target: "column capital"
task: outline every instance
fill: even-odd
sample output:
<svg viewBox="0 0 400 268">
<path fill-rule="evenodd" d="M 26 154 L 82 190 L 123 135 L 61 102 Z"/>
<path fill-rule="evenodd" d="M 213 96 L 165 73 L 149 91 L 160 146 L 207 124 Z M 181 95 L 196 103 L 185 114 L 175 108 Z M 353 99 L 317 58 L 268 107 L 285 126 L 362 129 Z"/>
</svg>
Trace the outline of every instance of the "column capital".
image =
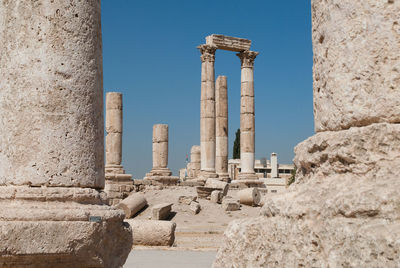
<svg viewBox="0 0 400 268">
<path fill-rule="evenodd" d="M 200 51 L 201 55 L 202 53 L 201 58 L 200 56 L 202 62 L 208 61 L 210 62 L 214 62 L 215 60 L 215 54 L 217 47 L 218 46 L 206 44 L 202 44 L 197 47 Z"/>
<path fill-rule="evenodd" d="M 258 52 L 246 50 L 236 54 L 240 59 L 241 61 L 241 67 L 243 68 L 247 67 L 252 68 L 254 65 L 254 61 L 256 57 L 259 53 L 260 52 Z"/>
</svg>

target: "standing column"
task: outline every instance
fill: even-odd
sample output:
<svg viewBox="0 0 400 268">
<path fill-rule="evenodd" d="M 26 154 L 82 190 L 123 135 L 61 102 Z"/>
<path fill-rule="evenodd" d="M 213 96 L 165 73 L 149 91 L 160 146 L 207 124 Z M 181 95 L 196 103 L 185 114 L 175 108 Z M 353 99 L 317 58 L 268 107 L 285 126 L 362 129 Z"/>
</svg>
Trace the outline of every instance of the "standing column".
<svg viewBox="0 0 400 268">
<path fill-rule="evenodd" d="M 171 176 L 172 173 L 168 167 L 168 124 L 157 124 L 153 126 L 152 150 L 153 163 L 153 167 L 151 171 L 145 177 L 156 176 Z"/>
<path fill-rule="evenodd" d="M 123 199 L 127 197 L 134 188 L 133 182 L 131 174 L 126 174 L 121 164 L 122 160 L 122 143 L 123 121 L 123 115 L 122 94 L 117 92 L 109 92 L 106 96 L 106 130 L 107 134 L 106 139 L 106 158 L 105 175 L 106 181 L 104 190 L 107 194 L 109 204 L 114 205 L 118 204 Z"/>
<path fill-rule="evenodd" d="M 122 126 L 123 122 L 122 105 L 122 94 L 115 92 L 109 92 L 106 96 L 106 130 L 107 134 L 106 139 L 106 173 L 124 173 L 121 165 L 122 157 Z"/>
<path fill-rule="evenodd" d="M 219 178 L 223 180 L 229 180 L 228 167 L 228 107 L 227 84 L 227 76 L 218 76 L 216 83 L 216 172 Z"/>
<path fill-rule="evenodd" d="M 201 89 L 200 134 L 201 158 L 201 169 L 200 176 L 202 179 L 206 179 L 210 177 L 217 177 L 215 169 L 215 150 L 216 142 L 215 119 L 215 77 L 214 66 L 216 46 L 204 44 L 198 47 L 201 53 L 202 68 L 201 71 Z"/>
<path fill-rule="evenodd" d="M 278 178 L 278 166 L 277 155 L 276 153 L 272 153 L 271 156 L 270 162 L 271 166 L 271 178 Z"/>
<path fill-rule="evenodd" d="M 66 267 L 119 267 L 123 265 L 132 245 L 131 230 L 123 225 L 123 213 L 103 204 L 99 190 L 104 187 L 104 147 L 102 53 L 100 1 L 61 0 L 57 1 L 40 0 L 34 1 L 14 0 L 0 2 L 0 203 L 0 263 L 5 266 L 53 267 L 62 265 Z"/>
<path fill-rule="evenodd" d="M 255 153 L 255 116 L 254 93 L 254 72 L 253 74 L 254 61 L 259 52 L 248 51 L 244 51 L 237 54 L 241 61 L 241 99 L 240 122 L 240 145 L 241 171 L 239 175 L 239 179 L 257 179 L 254 169 Z"/>
<path fill-rule="evenodd" d="M 193 145 L 191 149 L 190 163 L 188 163 L 188 176 L 192 178 L 196 178 L 198 176 L 201 166 L 201 157 L 200 146 L 196 145 Z"/>
</svg>

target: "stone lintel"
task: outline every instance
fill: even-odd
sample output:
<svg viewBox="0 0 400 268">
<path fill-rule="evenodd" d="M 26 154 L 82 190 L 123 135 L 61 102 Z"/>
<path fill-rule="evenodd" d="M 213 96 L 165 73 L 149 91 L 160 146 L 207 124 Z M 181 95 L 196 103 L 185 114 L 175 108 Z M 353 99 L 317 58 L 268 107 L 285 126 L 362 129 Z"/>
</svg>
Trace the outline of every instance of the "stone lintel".
<svg viewBox="0 0 400 268">
<path fill-rule="evenodd" d="M 214 45 L 219 49 L 237 52 L 245 51 L 246 50 L 250 50 L 251 42 L 251 40 L 241 38 L 226 36 L 217 34 L 213 34 L 206 37 L 206 44 L 213 45 Z"/>
</svg>

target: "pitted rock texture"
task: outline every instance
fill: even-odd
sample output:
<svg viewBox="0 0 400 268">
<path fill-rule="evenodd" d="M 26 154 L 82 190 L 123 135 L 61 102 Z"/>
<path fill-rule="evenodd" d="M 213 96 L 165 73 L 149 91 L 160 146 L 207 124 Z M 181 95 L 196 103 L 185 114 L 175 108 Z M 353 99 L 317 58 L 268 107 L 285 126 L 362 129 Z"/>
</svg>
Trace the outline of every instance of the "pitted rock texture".
<svg viewBox="0 0 400 268">
<path fill-rule="evenodd" d="M 295 161 L 299 175 L 295 184 L 288 188 L 288 192 L 266 199 L 259 218 L 242 220 L 233 222 L 226 231 L 224 245 L 219 251 L 214 267 L 395 267 L 400 264 L 400 191 L 400 169 L 400 125 L 382 123 L 369 126 L 334 132 L 321 132 L 301 143 L 295 149 L 296 154 Z"/>
<path fill-rule="evenodd" d="M 312 0 L 312 16 L 313 28 L 312 33 L 314 56 L 314 104 L 315 130 L 318 132 L 322 131 L 347 129 L 353 126 L 365 126 L 372 123 L 385 122 L 400 123 L 400 69 L 400 0 L 387 0 L 383 1 L 369 0 L 358 1 L 350 0 L 330 0 L 326 1 Z"/>
<path fill-rule="evenodd" d="M 42 0 L 34 1 L 17 0 L 13 1 L 0 1 L 0 132 L 0 185 L 16 185 L 82 187 L 104 188 L 103 129 L 102 53 L 100 0 L 81 1 L 73 0 L 54 1 Z"/>
</svg>

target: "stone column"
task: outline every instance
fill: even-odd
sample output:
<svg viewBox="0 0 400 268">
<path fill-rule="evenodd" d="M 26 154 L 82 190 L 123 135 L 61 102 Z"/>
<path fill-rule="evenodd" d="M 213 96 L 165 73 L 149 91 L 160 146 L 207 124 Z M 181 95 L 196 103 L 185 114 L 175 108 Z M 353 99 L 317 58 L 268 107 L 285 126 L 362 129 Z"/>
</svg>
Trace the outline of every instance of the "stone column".
<svg viewBox="0 0 400 268">
<path fill-rule="evenodd" d="M 259 52 L 252 51 L 244 51 L 237 54 L 241 61 L 241 99 L 240 122 L 240 143 L 241 171 L 239 175 L 239 179 L 257 179 L 254 169 L 255 155 L 255 116 L 254 93 L 254 77 L 253 73 L 254 61 Z"/>
<path fill-rule="evenodd" d="M 219 178 L 223 180 L 229 180 L 228 167 L 228 107 L 227 84 L 227 76 L 218 76 L 216 83 L 216 147 L 216 172 Z"/>
<path fill-rule="evenodd" d="M 272 153 L 271 156 L 270 162 L 271 166 L 271 178 L 277 178 L 278 176 L 278 166 L 277 155 L 276 153 Z"/>
<path fill-rule="evenodd" d="M 106 130 L 107 134 L 106 139 L 106 173 L 116 172 L 117 173 L 124 173 L 121 165 L 122 157 L 122 130 L 123 126 L 122 101 L 122 94 L 117 92 L 110 92 L 106 94 Z"/>
<path fill-rule="evenodd" d="M 193 145 L 191 149 L 191 154 L 190 158 L 191 162 L 188 165 L 188 175 L 190 178 L 194 178 L 198 176 L 200 171 L 201 165 L 201 151 L 200 146 L 196 145 Z"/>
<path fill-rule="evenodd" d="M 0 250 L 0 263 L 4 265 L 54 267 L 62 264 L 69 267 L 82 266 L 98 266 L 117 267 L 122 266 L 129 252 L 132 242 L 130 230 L 122 225 L 124 214 L 103 204 L 98 189 L 104 188 L 104 169 L 102 61 L 102 51 L 100 1 L 82 1 L 72 0 L 48 1 L 44 0 L 32 1 L 17 0 L 13 1 L 0 1 L 0 173 Z"/>
<path fill-rule="evenodd" d="M 122 93 L 114 92 L 108 92 L 106 95 L 106 130 L 107 134 L 106 139 L 106 157 L 105 176 L 106 180 L 105 189 L 104 189 L 107 194 L 109 205 L 117 205 L 121 200 L 127 197 L 134 188 L 133 182 L 131 174 L 126 174 L 121 164 L 122 160 L 122 143 L 123 121 Z"/>
<path fill-rule="evenodd" d="M 201 53 L 202 68 L 201 73 L 201 82 L 200 127 L 201 164 L 200 178 L 205 179 L 212 177 L 217 177 L 215 169 L 215 150 L 216 142 L 215 119 L 215 77 L 214 66 L 216 46 L 204 44 L 198 47 Z"/>
</svg>

